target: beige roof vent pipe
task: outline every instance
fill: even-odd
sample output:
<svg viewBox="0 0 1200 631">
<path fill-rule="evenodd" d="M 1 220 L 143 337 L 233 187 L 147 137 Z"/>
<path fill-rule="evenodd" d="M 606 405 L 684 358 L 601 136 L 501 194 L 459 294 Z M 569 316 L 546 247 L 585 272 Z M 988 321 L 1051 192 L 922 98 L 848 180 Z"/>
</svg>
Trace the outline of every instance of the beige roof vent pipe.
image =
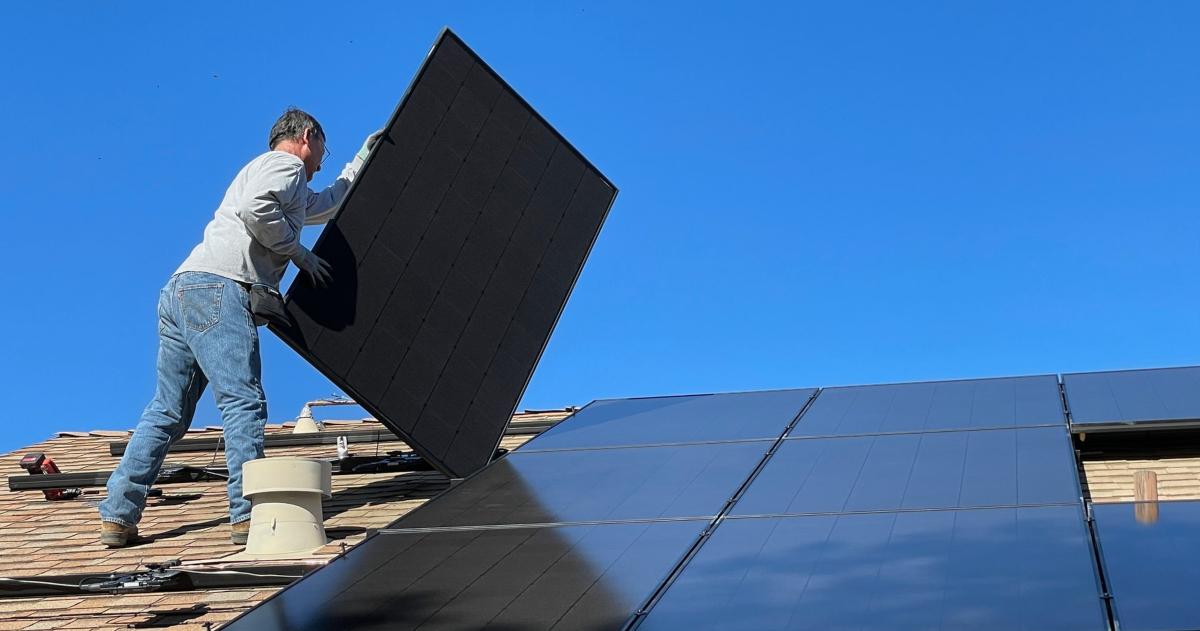
<svg viewBox="0 0 1200 631">
<path fill-rule="evenodd" d="M 322 431 L 325 429 L 324 425 L 314 419 L 311 407 L 346 405 L 357 405 L 357 403 L 351 399 L 345 398 L 331 398 L 312 401 L 305 404 L 302 408 L 298 416 L 292 433 L 297 434 L 314 433 Z"/>
<path fill-rule="evenodd" d="M 331 464 L 327 461 L 289 457 L 259 458 L 245 463 L 243 470 L 243 494 L 252 503 L 251 522 L 245 554 L 258 557 L 286 557 L 307 554 L 327 543 L 323 523 L 322 499 L 331 496 Z"/>
</svg>

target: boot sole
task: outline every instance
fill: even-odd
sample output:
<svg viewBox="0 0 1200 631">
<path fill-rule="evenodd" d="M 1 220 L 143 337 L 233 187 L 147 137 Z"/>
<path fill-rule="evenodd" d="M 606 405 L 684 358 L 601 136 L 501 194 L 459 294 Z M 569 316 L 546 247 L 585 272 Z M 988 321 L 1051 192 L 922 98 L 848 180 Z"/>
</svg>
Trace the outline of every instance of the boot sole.
<svg viewBox="0 0 1200 631">
<path fill-rule="evenodd" d="M 110 548 L 123 547 L 127 546 L 130 541 L 128 535 L 108 534 L 102 534 L 100 540 L 102 544 Z"/>
</svg>

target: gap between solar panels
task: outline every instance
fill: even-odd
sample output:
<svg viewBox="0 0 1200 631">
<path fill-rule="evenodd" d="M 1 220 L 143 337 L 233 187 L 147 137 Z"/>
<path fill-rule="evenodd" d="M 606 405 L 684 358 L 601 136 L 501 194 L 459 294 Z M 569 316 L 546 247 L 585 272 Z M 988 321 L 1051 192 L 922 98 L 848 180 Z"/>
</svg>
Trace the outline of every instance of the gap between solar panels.
<svg viewBox="0 0 1200 631">
<path fill-rule="evenodd" d="M 332 284 L 317 289 L 301 274 L 286 293 L 286 307 L 293 324 L 271 330 L 438 469 L 452 477 L 465 477 L 489 463 L 562 311 L 618 190 L 455 34 L 446 28 L 436 41 L 335 215 L 312 250 L 332 265 Z"/>
</svg>

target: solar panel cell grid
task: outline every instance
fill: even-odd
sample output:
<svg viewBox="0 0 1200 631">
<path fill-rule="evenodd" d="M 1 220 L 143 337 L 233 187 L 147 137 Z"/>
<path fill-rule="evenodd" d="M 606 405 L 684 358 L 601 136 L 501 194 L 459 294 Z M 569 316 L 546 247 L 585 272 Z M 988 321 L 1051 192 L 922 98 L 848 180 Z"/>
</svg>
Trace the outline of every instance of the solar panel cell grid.
<svg viewBox="0 0 1200 631">
<path fill-rule="evenodd" d="M 330 288 L 314 289 L 302 278 L 288 291 L 288 308 L 296 323 L 276 332 L 432 463 L 450 475 L 464 476 L 487 464 L 560 313 L 615 194 L 613 187 L 448 30 L 439 40 L 333 222 L 326 229 L 313 251 L 333 263 L 334 282 Z"/>
<path fill-rule="evenodd" d="M 842 435 L 1013 427 L 1064 424 L 1057 378 L 1053 374 L 1042 376 L 825 388 L 804 419 L 792 432 L 792 436 Z"/>
</svg>

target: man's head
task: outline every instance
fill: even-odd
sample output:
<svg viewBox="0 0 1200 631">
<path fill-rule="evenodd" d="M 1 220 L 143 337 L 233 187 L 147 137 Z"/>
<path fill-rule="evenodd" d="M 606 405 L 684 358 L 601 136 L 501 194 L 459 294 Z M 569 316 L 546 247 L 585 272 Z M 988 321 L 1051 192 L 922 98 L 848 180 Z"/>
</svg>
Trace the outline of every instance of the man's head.
<svg viewBox="0 0 1200 631">
<path fill-rule="evenodd" d="M 319 169 L 326 153 L 324 132 L 317 120 L 307 113 L 291 106 L 277 120 L 272 127 L 269 138 L 269 149 L 290 153 L 298 157 L 303 161 L 308 182 Z"/>
</svg>

